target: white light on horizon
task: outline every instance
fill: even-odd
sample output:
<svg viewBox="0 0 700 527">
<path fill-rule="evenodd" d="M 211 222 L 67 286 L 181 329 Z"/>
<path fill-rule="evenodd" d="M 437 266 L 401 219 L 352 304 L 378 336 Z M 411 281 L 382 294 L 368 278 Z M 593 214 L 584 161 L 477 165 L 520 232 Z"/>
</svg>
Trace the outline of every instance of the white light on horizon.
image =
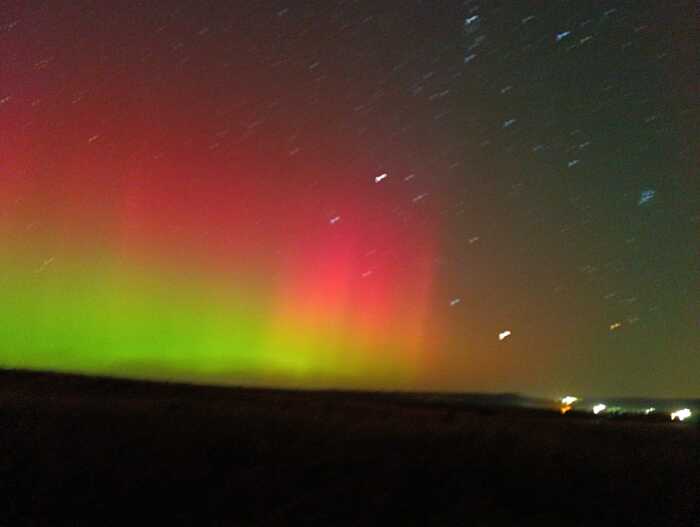
<svg viewBox="0 0 700 527">
<path fill-rule="evenodd" d="M 688 418 L 691 417 L 692 413 L 689 409 L 685 408 L 671 413 L 671 418 L 672 420 L 676 420 L 683 421 Z"/>
<path fill-rule="evenodd" d="M 602 404 L 596 404 L 593 408 L 593 412 L 596 416 L 597 415 L 605 410 L 607 407 L 606 405 L 601 403 Z"/>
<path fill-rule="evenodd" d="M 570 405 L 579 400 L 577 397 L 571 396 L 566 396 L 561 399 L 562 404 L 566 405 Z"/>
</svg>

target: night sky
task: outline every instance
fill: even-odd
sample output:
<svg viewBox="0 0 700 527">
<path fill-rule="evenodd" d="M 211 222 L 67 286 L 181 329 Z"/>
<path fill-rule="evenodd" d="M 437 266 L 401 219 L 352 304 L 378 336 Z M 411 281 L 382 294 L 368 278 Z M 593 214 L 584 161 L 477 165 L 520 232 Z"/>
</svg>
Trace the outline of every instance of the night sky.
<svg viewBox="0 0 700 527">
<path fill-rule="evenodd" d="M 320 1 L 8 1 L 0 9 L 0 366 L 149 378 L 279 386 L 468 391 L 514 391 L 555 397 L 564 393 L 690 397 L 700 395 L 700 191 L 697 171 L 697 40 L 694 2 L 668 1 Z"/>
</svg>

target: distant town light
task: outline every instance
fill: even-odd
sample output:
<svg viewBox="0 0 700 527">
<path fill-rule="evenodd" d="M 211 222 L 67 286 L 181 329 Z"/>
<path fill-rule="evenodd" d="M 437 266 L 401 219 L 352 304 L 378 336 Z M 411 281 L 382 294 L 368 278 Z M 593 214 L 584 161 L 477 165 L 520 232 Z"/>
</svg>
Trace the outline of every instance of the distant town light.
<svg viewBox="0 0 700 527">
<path fill-rule="evenodd" d="M 567 405 L 571 405 L 575 402 L 579 400 L 577 397 L 567 395 L 561 399 L 562 404 Z"/>
<path fill-rule="evenodd" d="M 655 412 L 656 409 L 653 407 L 651 407 L 644 410 L 645 415 L 648 415 L 654 412 Z"/>
<path fill-rule="evenodd" d="M 671 418 L 672 420 L 676 420 L 683 421 L 688 418 L 691 417 L 692 413 L 689 409 L 685 408 L 671 413 Z"/>
<path fill-rule="evenodd" d="M 608 407 L 604 404 L 596 404 L 593 408 L 593 412 L 596 416 L 597 415 L 605 410 Z"/>
<path fill-rule="evenodd" d="M 569 412 L 572 408 L 572 406 L 570 405 L 563 405 L 560 409 L 561 414 L 563 415 Z"/>
</svg>

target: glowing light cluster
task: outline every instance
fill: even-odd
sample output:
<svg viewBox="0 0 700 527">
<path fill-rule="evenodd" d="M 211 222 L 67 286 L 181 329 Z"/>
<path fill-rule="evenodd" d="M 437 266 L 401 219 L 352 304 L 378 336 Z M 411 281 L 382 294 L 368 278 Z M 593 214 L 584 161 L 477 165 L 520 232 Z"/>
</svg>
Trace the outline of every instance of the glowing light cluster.
<svg viewBox="0 0 700 527">
<path fill-rule="evenodd" d="M 579 401 L 579 398 L 574 396 L 568 395 L 561 398 L 560 403 L 559 412 L 563 415 L 571 411 L 575 402 Z"/>
<path fill-rule="evenodd" d="M 601 404 L 596 404 L 593 408 L 593 412 L 596 416 L 597 415 L 601 413 L 606 410 L 607 406 L 605 404 L 599 403 Z"/>
</svg>

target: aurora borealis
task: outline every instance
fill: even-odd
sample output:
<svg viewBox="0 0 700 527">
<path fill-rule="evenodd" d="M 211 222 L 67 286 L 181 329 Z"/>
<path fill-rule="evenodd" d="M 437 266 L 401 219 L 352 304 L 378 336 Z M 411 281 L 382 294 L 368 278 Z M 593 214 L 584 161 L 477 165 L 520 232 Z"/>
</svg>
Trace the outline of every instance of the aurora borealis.
<svg viewBox="0 0 700 527">
<path fill-rule="evenodd" d="M 521 391 L 552 396 L 562 392 L 663 396 L 698 396 L 700 363 L 698 261 L 699 194 L 692 139 L 697 119 L 689 89 L 693 59 L 687 43 L 687 6 L 680 1 L 663 7 L 641 2 L 574 3 L 411 2 L 96 2 L 8 2 L 0 13 L 0 366 L 232 384 L 391 389 Z"/>
</svg>

